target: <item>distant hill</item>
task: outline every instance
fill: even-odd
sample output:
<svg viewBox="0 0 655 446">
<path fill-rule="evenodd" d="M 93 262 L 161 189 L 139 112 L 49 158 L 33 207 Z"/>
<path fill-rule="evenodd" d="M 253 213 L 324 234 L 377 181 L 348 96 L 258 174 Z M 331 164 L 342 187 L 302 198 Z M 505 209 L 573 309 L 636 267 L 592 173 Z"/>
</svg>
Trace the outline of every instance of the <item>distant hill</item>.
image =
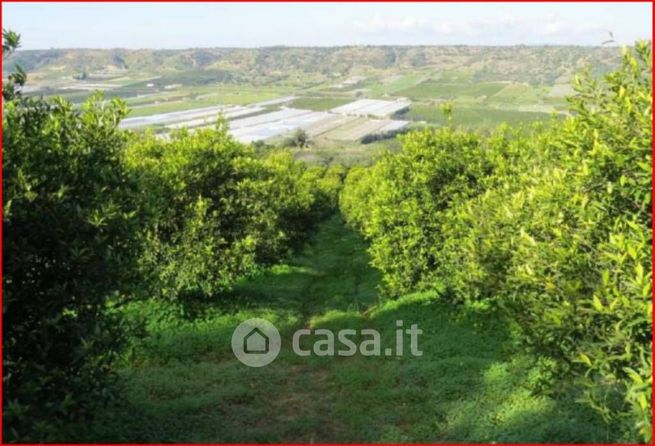
<svg viewBox="0 0 655 446">
<path fill-rule="evenodd" d="M 164 75 L 177 73 L 202 71 L 223 76 L 226 82 L 259 79 L 264 82 L 281 82 L 304 73 L 309 73 L 327 78 L 376 71 L 396 71 L 405 69 L 456 70 L 460 69 L 470 71 L 474 79 L 492 80 L 497 79 L 527 82 L 536 85 L 551 85 L 561 76 L 567 76 L 587 66 L 597 73 L 608 71 L 619 63 L 616 48 L 601 47 L 548 46 L 477 47 L 473 46 L 351 46 L 347 47 L 273 47 L 252 49 L 230 48 L 189 49 L 182 50 L 68 49 L 34 50 L 19 51 L 4 63 L 5 74 L 17 63 L 27 71 L 43 79 L 61 79 L 65 77 L 108 78 L 123 75 Z"/>
</svg>

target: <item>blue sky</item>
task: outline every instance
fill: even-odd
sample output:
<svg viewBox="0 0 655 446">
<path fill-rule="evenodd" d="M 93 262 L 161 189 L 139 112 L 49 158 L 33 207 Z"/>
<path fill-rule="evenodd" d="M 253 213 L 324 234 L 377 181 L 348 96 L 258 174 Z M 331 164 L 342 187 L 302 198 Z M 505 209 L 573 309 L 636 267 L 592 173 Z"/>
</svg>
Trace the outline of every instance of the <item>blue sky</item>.
<svg viewBox="0 0 655 446">
<path fill-rule="evenodd" d="M 431 45 L 448 44 L 486 45 L 557 44 L 599 45 L 605 40 L 611 30 L 619 43 L 631 43 L 640 38 L 652 38 L 652 13 L 650 3 L 616 3 L 274 3 L 3 3 L 3 28 L 10 28 L 22 34 L 23 49 L 86 47 L 91 48 L 157 48 L 291 46 L 321 46 L 367 44 Z"/>
</svg>

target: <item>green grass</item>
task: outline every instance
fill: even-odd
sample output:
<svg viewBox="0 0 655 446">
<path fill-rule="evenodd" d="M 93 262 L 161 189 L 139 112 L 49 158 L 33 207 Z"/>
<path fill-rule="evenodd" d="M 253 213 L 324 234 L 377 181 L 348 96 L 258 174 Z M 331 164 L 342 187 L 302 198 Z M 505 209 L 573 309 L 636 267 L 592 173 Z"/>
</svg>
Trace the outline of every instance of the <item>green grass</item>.
<svg viewBox="0 0 655 446">
<path fill-rule="evenodd" d="M 171 112 L 211 106 L 220 104 L 233 105 L 245 105 L 276 98 L 286 94 L 288 90 L 273 89 L 269 88 L 227 87 L 216 87 L 212 92 L 204 94 L 201 99 L 197 99 L 189 98 L 181 100 L 162 102 L 158 104 L 147 105 L 137 108 L 133 108 L 128 116 L 132 117 L 145 116 L 154 114 Z"/>
<path fill-rule="evenodd" d="M 480 97 L 484 96 L 488 97 L 497 93 L 508 85 L 507 83 L 493 82 L 469 83 L 446 83 L 435 81 L 426 81 L 419 84 L 403 90 L 397 91 L 395 95 L 408 97 L 412 99 L 446 98 L 465 97 Z"/>
<path fill-rule="evenodd" d="M 131 108 L 128 117 L 132 117 L 147 116 L 157 114 L 166 113 L 210 106 L 223 103 L 218 101 L 210 99 L 204 99 L 200 100 L 190 99 L 191 100 L 167 101 L 154 104 L 141 106 L 137 108 Z"/>
<path fill-rule="evenodd" d="M 362 166 L 371 165 L 376 158 L 382 153 L 386 151 L 396 151 L 400 150 L 401 145 L 397 138 L 390 138 L 376 141 L 366 144 L 354 141 L 338 141 L 320 138 L 314 140 L 314 145 L 308 149 L 300 149 L 292 148 L 290 149 L 294 155 L 295 159 L 310 164 L 326 165 L 339 164 L 346 166 L 353 166 L 358 165 Z"/>
<path fill-rule="evenodd" d="M 551 119 L 551 114 L 542 112 L 532 112 L 516 110 L 508 110 L 480 107 L 472 107 L 455 105 L 453 113 L 453 121 L 454 125 L 472 129 L 486 129 L 493 128 L 503 123 L 507 123 L 513 125 Z M 446 120 L 440 107 L 436 105 L 413 104 L 408 112 L 400 116 L 400 119 L 406 119 L 416 121 L 425 121 L 431 124 L 446 125 Z"/>
<path fill-rule="evenodd" d="M 549 90 L 549 96 L 555 98 L 564 98 L 568 96 L 572 96 L 575 94 L 575 90 L 573 88 L 570 84 L 556 84 Z"/>
<path fill-rule="evenodd" d="M 134 106 L 151 105 L 156 102 L 165 102 L 178 101 L 185 100 L 189 98 L 189 94 L 187 92 L 177 93 L 155 92 L 156 93 L 144 94 L 144 95 L 127 98 L 125 100 L 128 106 Z"/>
<path fill-rule="evenodd" d="M 466 309 L 440 302 L 436 291 L 410 295 L 382 303 L 376 291 L 379 275 L 369 267 L 364 242 L 335 216 L 324 223 L 302 252 L 288 262 L 268 268 L 255 277 L 239 283 L 232 294 L 209 304 L 184 308 L 155 302 L 134 303 L 125 310 L 130 318 L 144 318 L 148 323 L 148 335 L 133 342 L 121 361 L 122 398 L 101 412 L 93 424 L 91 441 L 114 442 L 506 442 L 607 442 L 615 440 L 614 431 L 587 408 L 574 403 L 576 395 L 568 392 L 560 400 L 531 392 L 540 375 L 533 356 L 515 353 L 512 327 L 499 315 L 483 310 Z M 288 342 L 294 330 L 301 327 L 346 328 L 375 328 L 382 334 L 382 345 L 394 344 L 395 320 L 418 324 L 424 333 L 419 339 L 420 357 L 295 357 Z M 282 334 L 283 347 L 279 357 L 267 367 L 250 368 L 239 363 L 230 353 L 231 332 L 240 321 L 252 317 L 264 317 L 276 325 Z"/>
<path fill-rule="evenodd" d="M 534 104 L 540 101 L 539 89 L 527 84 L 509 84 L 495 94 L 488 98 L 488 102 L 497 102 L 513 104 L 517 105 L 522 104 Z"/>
<path fill-rule="evenodd" d="M 449 70 L 443 71 L 441 70 L 437 71 L 435 78 L 442 82 L 451 82 L 455 83 L 460 82 L 468 82 L 473 81 L 474 76 L 476 73 L 475 69 L 467 68 L 456 70 Z M 485 79 L 481 79 L 479 80 L 485 81 Z"/>
<path fill-rule="evenodd" d="M 423 76 L 419 74 L 407 74 L 409 75 L 395 76 L 385 79 L 380 82 L 365 86 L 371 96 L 379 97 L 387 95 L 391 95 L 395 93 L 409 88 L 417 84 L 421 80 Z"/>
<path fill-rule="evenodd" d="M 147 84 L 152 83 L 157 87 L 163 87 L 168 85 L 179 84 L 186 86 L 201 86 L 220 83 L 230 82 L 234 81 L 236 76 L 230 71 L 213 69 L 207 70 L 195 69 L 193 70 L 172 72 L 161 75 L 151 79 L 142 80 L 128 85 L 134 88 L 146 87 Z"/>
</svg>

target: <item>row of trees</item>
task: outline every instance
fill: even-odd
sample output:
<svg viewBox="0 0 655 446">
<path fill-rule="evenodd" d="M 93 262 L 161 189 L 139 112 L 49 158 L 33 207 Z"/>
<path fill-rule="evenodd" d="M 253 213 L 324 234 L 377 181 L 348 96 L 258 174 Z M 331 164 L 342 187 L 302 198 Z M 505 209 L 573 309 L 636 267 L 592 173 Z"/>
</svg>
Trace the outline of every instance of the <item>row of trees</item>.
<svg viewBox="0 0 655 446">
<path fill-rule="evenodd" d="M 384 290 L 391 296 L 418 289 L 444 287 L 443 297 L 461 303 L 497 307 L 520 325 L 524 343 L 551 360 L 553 383 L 573 382 L 584 389 L 584 399 L 606 417 L 624 420 L 635 439 L 651 440 L 652 341 L 651 261 L 652 107 L 652 59 L 650 43 L 638 43 L 633 49 L 624 51 L 622 67 L 599 82 L 586 75 L 575 79 L 576 94 L 570 99 L 571 117 L 562 123 L 515 130 L 504 127 L 488 138 L 450 128 L 412 133 L 404 137 L 402 152 L 385 156 L 371 168 L 354 168 L 349 172 L 339 204 L 349 223 L 360 230 L 369 241 L 373 264 L 384 273 Z"/>
<path fill-rule="evenodd" d="M 294 161 L 287 152 L 257 158 L 252 149 L 231 139 L 223 122 L 212 129 L 193 132 L 181 131 L 166 140 L 149 135 L 137 135 L 117 129 L 127 111 L 123 102 L 93 97 L 78 110 L 63 99 L 28 99 L 19 94 L 24 78 L 18 76 L 6 85 L 3 115 L 3 293 L 3 333 L 4 439 L 10 441 L 71 441 L 84 431 L 84 422 L 92 415 L 94 406 L 112 396 L 112 363 L 132 329 L 115 309 L 127 300 L 148 297 L 187 301 L 212 298 L 228 290 L 234 282 L 264 264 L 276 261 L 299 245 L 317 221 L 334 208 L 345 171 L 340 168 L 309 167 Z M 5 35 L 8 52 L 19 43 L 15 35 Z"/>
</svg>

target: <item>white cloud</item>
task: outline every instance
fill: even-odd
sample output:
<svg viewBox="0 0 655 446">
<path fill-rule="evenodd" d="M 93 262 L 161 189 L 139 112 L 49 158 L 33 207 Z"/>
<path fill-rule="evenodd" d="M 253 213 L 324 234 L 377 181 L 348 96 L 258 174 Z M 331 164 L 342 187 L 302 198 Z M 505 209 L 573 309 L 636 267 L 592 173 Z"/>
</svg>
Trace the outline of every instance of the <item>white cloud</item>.
<svg viewBox="0 0 655 446">
<path fill-rule="evenodd" d="M 549 37 L 554 37 L 571 36 L 576 37 L 593 36 L 598 39 L 601 39 L 608 36 L 610 26 L 606 24 L 597 22 L 574 22 L 564 20 L 555 15 L 551 15 L 546 18 L 545 22 L 540 25 L 542 26 L 535 27 L 535 33 L 540 36 Z"/>
<path fill-rule="evenodd" d="M 447 22 L 437 22 L 432 25 L 432 29 L 437 33 L 442 34 L 451 34 L 455 31 L 452 26 L 452 25 Z"/>
<path fill-rule="evenodd" d="M 384 18 L 376 16 L 364 21 L 356 20 L 354 24 L 356 30 L 373 33 L 388 31 L 416 31 L 420 30 L 431 29 L 436 32 L 449 34 L 456 31 L 460 32 L 465 31 L 473 31 L 483 28 L 495 28 L 499 27 L 512 28 L 520 24 L 520 20 L 514 16 L 510 15 L 506 15 L 496 18 L 491 18 L 460 21 L 441 21 L 437 20 L 429 21 L 427 19 L 409 16 L 402 18 L 390 17 Z"/>
<path fill-rule="evenodd" d="M 392 27 L 395 26 L 395 28 L 400 30 L 407 31 L 417 29 L 423 29 L 427 24 L 427 20 L 413 17 L 406 17 L 396 24 L 392 24 Z"/>
<path fill-rule="evenodd" d="M 538 27 L 536 29 L 537 34 L 544 36 L 554 36 L 568 30 L 569 27 L 567 23 L 556 16 L 551 14 L 552 15 L 547 16 L 545 21 Z"/>
<path fill-rule="evenodd" d="M 525 21 L 525 19 L 520 19 L 512 15 L 506 15 L 504 16 L 472 20 L 467 22 L 471 27 L 480 28 L 480 27 L 487 28 L 496 28 L 500 27 L 505 28 L 512 28 L 517 26 Z"/>
<path fill-rule="evenodd" d="M 376 16 L 366 21 L 355 21 L 355 29 L 361 31 L 373 33 L 388 31 L 402 31 L 409 32 L 426 28 L 428 24 L 427 20 L 420 18 L 410 16 L 402 18 L 383 18 L 379 16 Z"/>
<path fill-rule="evenodd" d="M 590 37 L 602 39 L 609 28 L 606 24 L 594 22 L 584 22 L 565 20 L 556 15 L 551 15 L 544 17 L 517 16 L 508 14 L 495 17 L 456 20 L 429 19 L 411 16 L 401 18 L 395 17 L 384 17 L 377 15 L 367 20 L 354 22 L 354 28 L 360 32 L 381 34 L 394 32 L 413 33 L 430 33 L 439 36 L 462 39 L 473 38 L 495 38 L 510 37 L 518 35 L 530 41 L 560 41 L 567 37 Z"/>
</svg>

